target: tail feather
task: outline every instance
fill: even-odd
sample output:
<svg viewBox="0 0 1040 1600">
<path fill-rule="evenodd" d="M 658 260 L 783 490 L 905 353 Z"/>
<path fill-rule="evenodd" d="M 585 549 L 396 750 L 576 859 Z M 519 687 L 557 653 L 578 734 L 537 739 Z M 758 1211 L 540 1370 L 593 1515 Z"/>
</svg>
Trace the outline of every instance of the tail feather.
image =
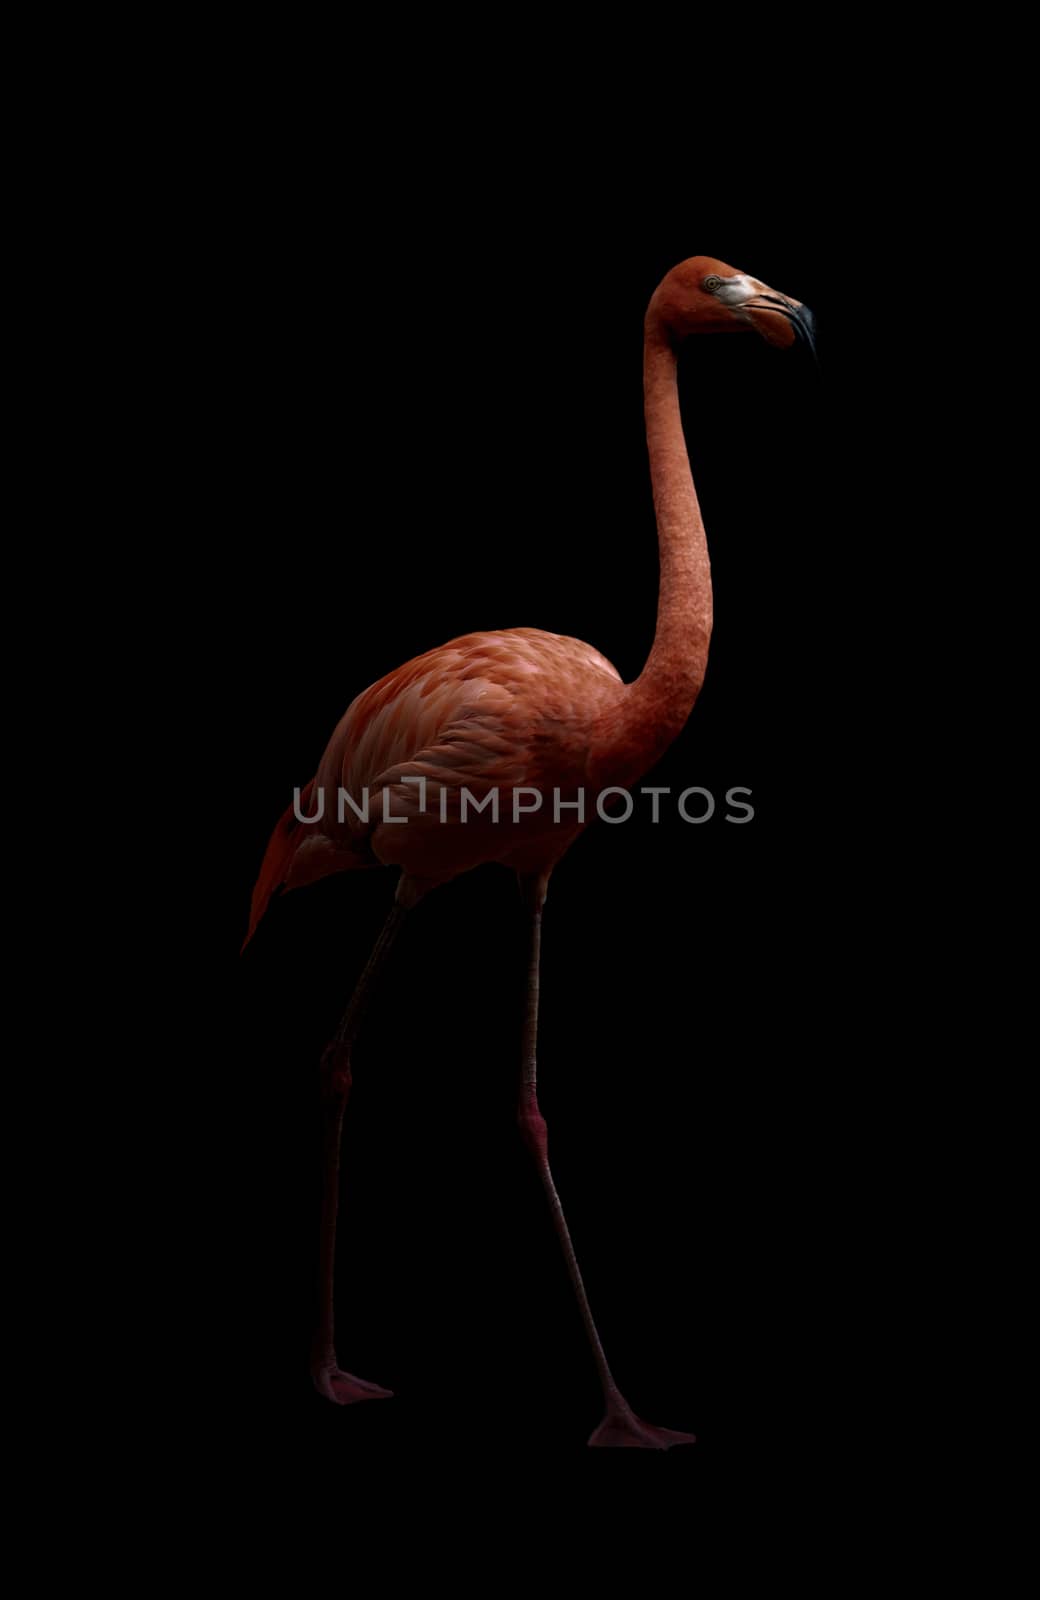
<svg viewBox="0 0 1040 1600">
<path fill-rule="evenodd" d="M 285 883 L 293 857 L 301 840 L 300 825 L 294 806 L 290 805 L 278 822 L 267 846 L 259 874 L 252 894 L 248 932 L 241 948 L 243 952 L 255 933 L 273 895 Z M 300 808 L 307 812 L 314 783 L 312 779 L 300 793 Z"/>
</svg>

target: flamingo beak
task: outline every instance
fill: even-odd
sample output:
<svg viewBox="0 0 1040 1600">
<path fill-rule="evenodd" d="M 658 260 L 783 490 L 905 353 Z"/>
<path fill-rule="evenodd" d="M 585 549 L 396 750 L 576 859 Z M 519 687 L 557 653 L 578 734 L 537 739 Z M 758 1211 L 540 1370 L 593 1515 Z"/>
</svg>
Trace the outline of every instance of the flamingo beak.
<svg viewBox="0 0 1040 1600">
<path fill-rule="evenodd" d="M 768 343 L 778 348 L 791 348 L 798 344 L 806 345 L 818 367 L 815 321 L 814 315 L 808 307 L 767 290 L 758 294 L 739 308 L 741 312 Z"/>
</svg>

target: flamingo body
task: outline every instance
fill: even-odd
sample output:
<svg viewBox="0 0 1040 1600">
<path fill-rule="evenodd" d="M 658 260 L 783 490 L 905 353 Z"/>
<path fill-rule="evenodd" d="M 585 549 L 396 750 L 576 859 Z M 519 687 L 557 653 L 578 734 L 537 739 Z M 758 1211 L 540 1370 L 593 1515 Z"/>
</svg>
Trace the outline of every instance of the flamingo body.
<svg viewBox="0 0 1040 1600">
<path fill-rule="evenodd" d="M 277 887 L 295 888 L 331 874 L 378 865 L 397 865 L 412 879 L 431 887 L 485 862 L 499 862 L 524 872 L 549 871 L 595 813 L 588 795 L 583 823 L 571 805 L 554 821 L 553 793 L 565 800 L 590 783 L 599 727 L 626 691 L 613 664 L 585 642 L 532 628 L 468 634 L 408 661 L 356 697 L 333 732 L 299 812 L 316 820 L 300 822 L 290 807 L 272 838 L 254 897 L 249 937 Z M 521 789 L 538 792 L 544 803 L 532 811 L 530 796 L 520 798 L 514 820 L 514 793 Z M 494 818 L 487 795 L 498 789 L 498 822 Z M 356 804 L 340 803 L 341 788 Z"/>
</svg>

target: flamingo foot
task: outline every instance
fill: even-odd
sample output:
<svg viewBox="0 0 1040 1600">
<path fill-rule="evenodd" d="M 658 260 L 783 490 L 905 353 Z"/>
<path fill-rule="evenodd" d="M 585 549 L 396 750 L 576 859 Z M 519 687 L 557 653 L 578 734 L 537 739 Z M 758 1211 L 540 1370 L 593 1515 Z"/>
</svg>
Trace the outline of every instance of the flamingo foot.
<svg viewBox="0 0 1040 1600">
<path fill-rule="evenodd" d="M 696 1443 L 695 1435 L 665 1428 L 646 1423 L 626 1407 L 609 1410 L 604 1420 L 594 1431 L 587 1442 L 590 1447 L 615 1447 L 646 1448 L 664 1450 L 677 1445 Z"/>
<path fill-rule="evenodd" d="M 340 1370 L 334 1363 L 323 1363 L 312 1366 L 312 1380 L 317 1391 L 329 1400 L 338 1405 L 347 1405 L 367 1400 L 393 1397 L 393 1391 Z"/>
</svg>

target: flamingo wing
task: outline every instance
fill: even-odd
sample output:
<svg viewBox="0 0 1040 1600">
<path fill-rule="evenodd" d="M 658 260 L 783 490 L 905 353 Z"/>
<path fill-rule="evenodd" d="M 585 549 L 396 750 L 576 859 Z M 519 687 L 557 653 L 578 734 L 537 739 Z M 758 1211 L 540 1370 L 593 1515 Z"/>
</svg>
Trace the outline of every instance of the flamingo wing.
<svg viewBox="0 0 1040 1600">
<path fill-rule="evenodd" d="M 482 823 L 461 833 L 464 789 L 475 811 L 495 788 L 506 796 L 521 786 L 541 790 L 578 785 L 584 777 L 588 722 L 617 698 L 622 681 L 609 661 L 584 642 L 528 628 L 466 635 L 411 660 L 366 689 L 351 703 L 328 743 L 314 779 L 301 798 L 314 821 L 300 822 L 291 808 L 277 826 L 255 891 L 250 937 L 277 887 L 295 888 L 332 873 L 391 863 L 425 877 L 448 878 L 484 859 L 495 859 Z"/>
</svg>

